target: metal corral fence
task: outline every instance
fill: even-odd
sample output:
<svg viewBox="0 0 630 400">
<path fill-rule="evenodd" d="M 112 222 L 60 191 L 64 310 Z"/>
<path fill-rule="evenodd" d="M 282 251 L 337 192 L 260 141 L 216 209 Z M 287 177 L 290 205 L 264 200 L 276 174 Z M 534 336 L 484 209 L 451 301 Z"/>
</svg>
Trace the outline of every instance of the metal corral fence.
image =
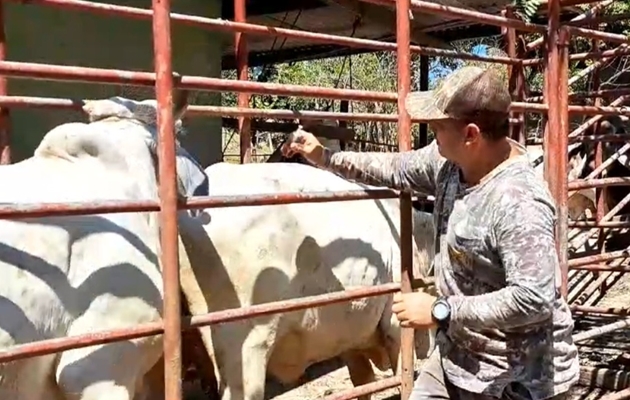
<svg viewBox="0 0 630 400">
<path fill-rule="evenodd" d="M 411 194 L 387 190 L 314 193 L 288 193 L 255 196 L 197 197 L 178 202 L 177 192 L 172 108 L 174 87 L 194 90 L 239 92 L 238 107 L 191 106 L 187 115 L 235 116 L 239 118 L 242 162 L 249 162 L 251 144 L 248 119 L 254 117 L 294 118 L 295 114 L 288 110 L 257 110 L 248 108 L 250 94 L 316 97 L 353 101 L 398 102 L 398 115 L 313 112 L 304 114 L 300 118 L 398 122 L 399 151 L 411 150 L 410 132 L 412 121 L 404 109 L 404 100 L 410 89 L 410 59 L 412 53 L 508 64 L 514 94 L 512 130 L 521 139 L 525 112 L 547 113 L 544 145 L 545 153 L 554 155 L 545 159 L 545 174 L 559 209 L 557 229 L 562 279 L 562 295 L 567 296 L 568 259 L 566 238 L 568 229 L 567 194 L 571 189 L 619 184 L 604 179 L 567 183 L 567 151 L 569 140 L 579 140 L 586 130 L 605 114 L 629 114 L 615 103 L 607 107 L 569 106 L 568 101 L 568 67 L 570 60 L 595 59 L 627 54 L 628 37 L 585 28 L 578 23 L 561 25 L 559 17 L 562 6 L 589 3 L 593 0 L 547 0 L 549 18 L 547 26 L 528 23 L 510 17 L 509 12 L 496 16 L 418 0 L 364 0 L 375 4 L 397 7 L 397 44 L 391 43 L 257 25 L 246 23 L 245 0 L 234 0 L 235 22 L 171 13 L 170 0 L 153 0 L 152 10 L 77 0 L 30 0 L 29 4 L 137 19 L 152 19 L 155 73 L 7 61 L 5 33 L 0 29 L 0 136 L 3 163 L 10 163 L 8 145 L 8 109 L 15 107 L 34 107 L 80 109 L 82 105 L 72 100 L 8 96 L 5 77 L 148 86 L 155 86 L 158 106 L 160 201 L 114 201 L 73 204 L 17 204 L 0 206 L 0 218 L 20 218 L 54 215 L 82 215 L 96 213 L 159 211 L 161 224 L 161 258 L 164 286 L 164 323 L 150 323 L 131 328 L 24 344 L 0 352 L 0 363 L 77 348 L 158 334 L 164 334 L 165 378 L 166 399 L 177 400 L 182 399 L 182 330 L 257 316 L 298 310 L 361 298 L 411 290 L 412 237 Z M 401 283 L 385 285 L 265 304 L 182 318 L 178 261 L 178 229 L 176 215 L 178 209 L 378 199 L 400 197 L 401 217 L 401 254 L 403 270 Z M 247 47 L 242 34 L 279 36 L 365 49 L 397 52 L 398 93 L 390 93 L 251 82 L 247 81 Z M 468 20 L 478 23 L 503 27 L 508 41 L 509 57 L 490 57 L 410 45 L 410 10 Z M 178 76 L 172 71 L 171 22 L 213 31 L 236 32 L 238 81 L 196 76 Z M 413 383 L 413 329 L 402 329 L 402 374 L 333 395 L 334 399 L 347 399 L 401 385 L 403 400 L 408 399 Z M 546 67 L 543 103 L 526 102 L 522 97 L 523 67 L 541 64 Z M 534 48 L 546 43 L 546 59 L 522 59 L 517 57 L 515 44 L 517 32 L 532 32 L 544 34 L 547 40 L 530 43 L 527 47 Z M 568 45 L 571 38 L 578 36 L 623 44 L 615 51 L 597 51 L 569 56 Z M 599 115 L 569 135 L 569 113 Z M 610 327 L 580 334 L 582 340 L 620 327 L 619 323 Z M 578 265 L 591 264 L 598 261 L 592 258 L 572 261 Z M 597 222 L 603 225 L 608 216 Z"/>
</svg>

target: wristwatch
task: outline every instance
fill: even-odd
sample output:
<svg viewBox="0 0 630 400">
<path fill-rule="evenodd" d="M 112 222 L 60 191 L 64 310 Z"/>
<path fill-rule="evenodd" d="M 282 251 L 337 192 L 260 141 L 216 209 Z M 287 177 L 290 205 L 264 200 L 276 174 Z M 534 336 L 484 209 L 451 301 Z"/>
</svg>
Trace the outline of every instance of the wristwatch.
<svg viewBox="0 0 630 400">
<path fill-rule="evenodd" d="M 440 297 L 435 300 L 432 306 L 432 310 L 431 311 L 432 317 L 439 327 L 444 328 L 447 326 L 450 319 L 451 313 L 451 309 L 450 305 L 445 297 Z"/>
</svg>

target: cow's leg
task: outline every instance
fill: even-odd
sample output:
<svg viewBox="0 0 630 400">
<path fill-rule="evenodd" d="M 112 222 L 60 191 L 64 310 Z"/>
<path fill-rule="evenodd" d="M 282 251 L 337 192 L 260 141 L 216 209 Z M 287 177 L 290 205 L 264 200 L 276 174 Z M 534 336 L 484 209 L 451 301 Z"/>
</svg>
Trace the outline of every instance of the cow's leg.
<svg viewBox="0 0 630 400">
<path fill-rule="evenodd" d="M 162 352 L 161 338 L 149 337 L 66 351 L 61 356 L 56 371 L 57 384 L 67 400 L 134 400 L 136 388 L 140 383 L 144 375 L 158 360 Z M 138 304 L 125 304 L 126 311 L 116 306 L 109 308 L 103 312 L 93 312 L 89 310 L 72 323 L 67 335 L 77 335 L 95 331 L 95 326 L 105 330 L 129 326 L 129 321 L 115 316 L 128 316 L 142 311 L 142 306 L 134 307 Z"/>
<path fill-rule="evenodd" d="M 231 339 L 246 336 L 240 347 L 231 340 L 215 340 L 215 347 L 224 349 L 220 362 L 225 382 L 225 389 L 222 396 L 222 400 L 264 400 L 267 365 L 272 345 L 274 327 L 267 325 L 253 325 L 254 320 L 239 324 L 239 329 L 249 329 L 249 333 L 241 335 L 234 329 L 228 329 L 220 336 L 231 336 Z"/>
<path fill-rule="evenodd" d="M 347 366 L 352 383 L 356 387 L 374 382 L 376 378 L 372 367 L 368 358 L 364 355 L 358 352 L 346 352 L 342 357 Z M 368 395 L 358 397 L 359 400 L 369 400 L 371 396 Z"/>
</svg>

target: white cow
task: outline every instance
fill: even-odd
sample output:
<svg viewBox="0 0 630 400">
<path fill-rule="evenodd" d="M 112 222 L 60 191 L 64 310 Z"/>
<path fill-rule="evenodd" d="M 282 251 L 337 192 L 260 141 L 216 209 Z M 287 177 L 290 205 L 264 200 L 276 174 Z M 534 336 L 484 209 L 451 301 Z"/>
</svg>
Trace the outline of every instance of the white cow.
<svg viewBox="0 0 630 400">
<path fill-rule="evenodd" d="M 185 219 L 180 220 L 180 231 L 193 270 L 181 272 L 183 285 L 199 285 L 195 296 L 189 298 L 191 313 L 197 314 L 392 282 L 400 280 L 399 226 L 400 222 L 398 199 L 207 209 L 197 220 Z M 217 325 L 202 330 L 203 340 L 213 353 L 223 399 L 262 400 L 265 392 L 265 377 L 268 373 L 284 383 L 295 383 L 309 365 L 338 356 L 347 362 L 352 381 L 357 386 L 374 380 L 370 359 L 381 370 L 397 366 L 399 347 L 399 325 L 391 310 L 392 295 L 357 300 L 321 308 L 262 317 L 240 322 Z M 354 190 L 366 187 L 345 180 L 335 174 L 306 165 L 277 163 L 240 165 L 218 163 L 206 169 L 212 195 L 249 195 L 268 193 Z M 414 226 L 414 261 L 415 277 L 426 273 L 434 253 L 434 231 L 432 215 L 415 211 Z M 418 357 L 425 357 L 430 344 L 428 332 L 416 332 Z"/>
<path fill-rule="evenodd" d="M 159 227 L 156 213 L 125 213 L 84 216 L 36 218 L 0 221 L 0 349 L 39 340 L 132 326 L 161 319 L 162 281 L 159 263 Z M 157 200 L 156 167 L 154 163 L 156 144 L 156 100 L 137 102 L 120 98 L 87 102 L 84 108 L 90 118 L 90 123 L 69 123 L 58 126 L 47 133 L 31 158 L 12 165 L 0 167 L 0 203 L 42 203 L 111 200 Z M 156 336 L 85 348 L 0 364 L 0 399 L 23 400 L 120 400 L 142 399 L 144 377 L 162 354 L 162 337 Z M 205 174 L 184 150 L 178 149 L 179 184 L 182 195 L 202 194 L 207 190 Z M 177 101 L 176 117 L 185 111 L 185 103 Z"/>
</svg>

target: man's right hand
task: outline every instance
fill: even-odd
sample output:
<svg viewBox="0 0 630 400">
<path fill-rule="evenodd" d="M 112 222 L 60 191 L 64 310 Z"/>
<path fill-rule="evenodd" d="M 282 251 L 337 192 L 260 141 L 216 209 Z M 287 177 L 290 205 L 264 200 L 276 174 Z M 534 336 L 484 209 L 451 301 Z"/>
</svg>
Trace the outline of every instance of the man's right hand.
<svg viewBox="0 0 630 400">
<path fill-rule="evenodd" d="M 286 157 L 291 157 L 298 153 L 310 162 L 317 165 L 321 165 L 323 161 L 324 147 L 314 135 L 303 130 L 301 125 L 297 130 L 291 133 L 283 146 L 281 150 L 283 155 Z"/>
</svg>

